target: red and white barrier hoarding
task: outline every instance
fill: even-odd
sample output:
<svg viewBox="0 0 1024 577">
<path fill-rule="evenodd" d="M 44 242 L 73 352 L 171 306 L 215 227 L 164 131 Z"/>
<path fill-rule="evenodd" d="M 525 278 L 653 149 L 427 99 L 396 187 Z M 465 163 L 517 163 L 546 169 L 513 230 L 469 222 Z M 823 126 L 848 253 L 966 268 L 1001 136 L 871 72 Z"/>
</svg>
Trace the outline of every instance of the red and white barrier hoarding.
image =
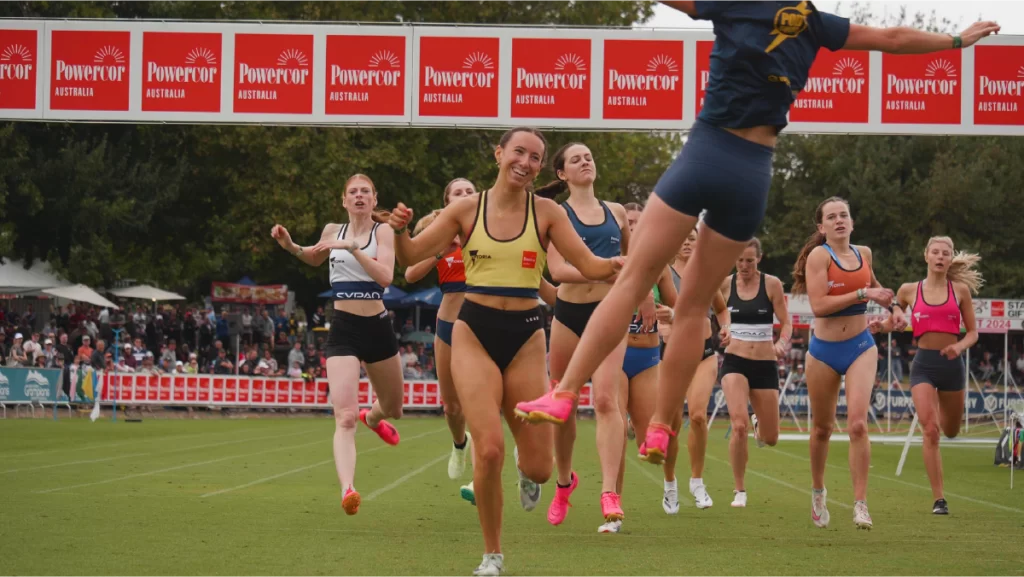
<svg viewBox="0 0 1024 577">
<path fill-rule="evenodd" d="M 190 375 L 157 375 L 102 372 L 104 403 L 129 405 L 196 406 L 264 408 L 288 407 L 325 409 L 331 406 L 327 379 L 309 381 L 282 377 L 254 377 L 204 374 Z M 439 383 L 431 380 L 415 380 L 404 382 L 403 405 L 405 409 L 435 410 L 443 407 Z M 377 399 L 369 381 L 359 382 L 357 403 L 367 408 Z M 580 392 L 580 408 L 592 408 L 591 387 L 588 383 Z"/>
<path fill-rule="evenodd" d="M 523 124 L 549 128 L 600 130 L 686 130 L 701 110 L 709 73 L 713 32 L 495 27 L 164 22 L 121 20 L 52 21 L 4 20 L 0 22 L 0 118 L 18 119 L 257 124 L 302 124 L 508 127 Z M 821 52 L 790 114 L 789 133 L 1023 135 L 1024 127 L 1024 37 L 1000 36 L 985 39 L 980 46 L 925 55 L 888 55 L 851 51 Z"/>
</svg>

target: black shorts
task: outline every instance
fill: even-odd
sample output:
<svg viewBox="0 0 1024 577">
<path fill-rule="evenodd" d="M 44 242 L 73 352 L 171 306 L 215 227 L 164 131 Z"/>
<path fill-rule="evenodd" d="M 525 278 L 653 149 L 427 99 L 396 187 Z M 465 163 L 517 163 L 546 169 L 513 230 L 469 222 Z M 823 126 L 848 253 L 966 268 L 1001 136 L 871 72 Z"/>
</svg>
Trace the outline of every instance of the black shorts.
<svg viewBox="0 0 1024 577">
<path fill-rule="evenodd" d="M 704 221 L 708 227 L 733 240 L 743 242 L 752 238 L 760 226 L 766 212 L 768 195 L 772 178 L 773 149 L 744 139 L 699 119 L 694 123 L 682 151 L 656 184 L 654 193 L 675 210 L 694 217 L 707 210 Z"/>
<path fill-rule="evenodd" d="M 536 332 L 544 330 L 544 314 L 540 307 L 523 311 L 509 311 L 496 309 L 465 300 L 458 315 L 458 320 L 467 324 L 490 357 L 503 374 L 521 348 Z M 542 358 L 537 362 L 545 362 Z"/>
<path fill-rule="evenodd" d="M 716 354 L 714 344 L 715 337 L 713 336 L 705 340 L 701 361 L 702 361 Z M 666 343 L 662 342 L 660 346 L 660 356 L 663 361 L 665 355 Z"/>
<path fill-rule="evenodd" d="M 564 301 L 556 297 L 556 302 L 554 308 L 554 318 L 564 325 L 576 334 L 578 338 L 581 338 L 587 323 L 600 301 L 589 303 L 572 303 Z"/>
<path fill-rule="evenodd" d="M 910 380 L 911 388 L 919 384 L 926 383 L 941 391 L 957 392 L 965 389 L 965 372 L 964 359 L 960 357 L 951 360 L 942 355 L 939 350 L 925 349 L 918 349 L 910 368 Z"/>
<path fill-rule="evenodd" d="M 353 356 L 366 363 L 371 364 L 389 359 L 398 353 L 398 343 L 387 311 L 371 316 L 360 316 L 334 309 L 326 345 L 324 349 L 326 358 L 341 356 Z"/>
<path fill-rule="evenodd" d="M 720 372 L 720 379 L 731 373 L 740 374 L 746 378 L 750 389 L 779 390 L 778 364 L 774 361 L 768 360 L 751 360 L 730 353 L 726 353 Z"/>
</svg>

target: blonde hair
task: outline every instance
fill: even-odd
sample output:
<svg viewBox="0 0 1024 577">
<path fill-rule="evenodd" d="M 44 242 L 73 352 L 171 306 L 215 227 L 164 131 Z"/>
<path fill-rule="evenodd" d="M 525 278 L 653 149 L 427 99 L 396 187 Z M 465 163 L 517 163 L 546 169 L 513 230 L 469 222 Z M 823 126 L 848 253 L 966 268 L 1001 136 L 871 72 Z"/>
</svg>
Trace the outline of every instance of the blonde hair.
<svg viewBox="0 0 1024 577">
<path fill-rule="evenodd" d="M 962 283 L 967 286 L 973 294 L 977 294 L 984 283 L 983 275 L 976 267 L 982 258 L 977 254 L 955 251 L 953 240 L 947 236 L 933 236 L 928 241 L 924 252 L 926 256 L 931 245 L 936 242 L 948 244 L 953 252 L 953 257 L 946 276 L 950 281 Z"/>
<path fill-rule="evenodd" d="M 419 220 L 415 226 L 413 233 L 414 236 L 418 235 L 434 221 L 437 216 L 441 214 L 442 210 L 438 209 L 426 215 Z"/>
</svg>

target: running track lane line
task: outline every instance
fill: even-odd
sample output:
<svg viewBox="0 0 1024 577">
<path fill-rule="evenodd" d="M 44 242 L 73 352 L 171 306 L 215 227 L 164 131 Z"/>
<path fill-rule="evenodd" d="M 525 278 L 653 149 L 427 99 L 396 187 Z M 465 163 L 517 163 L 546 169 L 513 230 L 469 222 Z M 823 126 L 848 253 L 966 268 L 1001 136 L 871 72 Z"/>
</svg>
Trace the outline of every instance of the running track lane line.
<svg viewBox="0 0 1024 577">
<path fill-rule="evenodd" d="M 252 428 L 239 431 L 230 431 L 218 433 L 201 433 L 182 435 L 168 435 L 160 437 L 152 437 L 127 441 L 122 441 L 110 443 L 103 443 L 92 445 L 84 445 L 66 448 L 56 449 L 26 453 L 21 453 L 9 454 L 0 452 L 0 459 L 14 459 L 25 457 L 58 452 L 71 452 L 84 450 L 101 449 L 129 444 L 143 443 L 153 441 L 182 439 L 200 436 L 218 436 L 224 434 L 232 434 L 236 433 L 263 430 L 259 428 Z"/>
<path fill-rule="evenodd" d="M 812 492 L 799 487 L 787 482 L 756 471 L 748 467 L 745 472 L 761 478 L 802 493 L 811 497 Z M 848 510 L 852 510 L 853 507 L 841 501 L 831 500 L 827 502 L 830 505 L 838 505 Z M 729 461 L 706 455 L 705 458 L 724 464 L 731 467 L 731 465 Z"/>
<path fill-rule="evenodd" d="M 208 493 L 201 495 L 200 498 L 210 497 L 250 487 L 259 484 L 277 479 L 285 476 L 297 473 L 333 462 L 333 458 L 267 477 L 259 479 L 237 486 Z M 437 433 L 447 429 L 446 426 L 402 440 L 407 442 L 419 438 Z M 390 446 L 388 445 L 382 445 L 362 452 L 356 456 L 364 455 Z"/>
<path fill-rule="evenodd" d="M 147 455 L 163 455 L 190 450 L 220 446 L 274 438 L 284 438 L 314 431 L 316 429 L 310 429 L 282 435 L 272 435 L 200 445 L 196 446 L 183 447 L 166 451 L 162 451 L 155 453 L 143 453 L 111 457 L 101 459 L 67 462 L 27 468 L 0 471 L 1 474 L 39 470 L 57 467 L 102 462 Z"/>
<path fill-rule="evenodd" d="M 948 491 L 943 491 L 947 494 L 955 498 L 1009 512 L 1024 514 L 1024 510 L 965 496 L 952 493 Z M 930 487 L 901 480 L 871 472 L 869 476 L 924 490 L 931 491 Z M 809 462 L 809 458 L 807 458 L 774 448 L 773 451 L 791 457 Z M 848 468 L 828 464 L 828 467 L 844 470 L 848 470 Z"/>
<path fill-rule="evenodd" d="M 406 474 L 390 484 L 375 491 L 366 497 L 365 501 L 370 501 L 386 492 L 396 488 L 412 478 L 423 472 L 427 469 L 448 457 L 450 453 L 447 452 L 411 472 Z"/>
<path fill-rule="evenodd" d="M 192 463 L 161 469 L 93 482 L 37 491 L 34 491 L 35 494 L 44 494 L 72 489 L 92 486 L 158 474 L 166 472 L 204 465 L 247 456 L 259 455 L 291 449 L 303 447 L 324 442 L 323 438 L 313 442 L 242 454 L 230 455 L 216 459 Z"/>
</svg>

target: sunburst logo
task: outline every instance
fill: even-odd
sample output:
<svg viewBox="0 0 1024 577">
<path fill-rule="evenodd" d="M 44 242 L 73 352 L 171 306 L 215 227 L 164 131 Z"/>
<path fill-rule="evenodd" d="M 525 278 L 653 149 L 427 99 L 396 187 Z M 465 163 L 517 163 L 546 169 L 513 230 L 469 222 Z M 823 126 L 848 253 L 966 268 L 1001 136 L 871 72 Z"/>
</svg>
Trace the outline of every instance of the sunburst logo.
<svg viewBox="0 0 1024 577">
<path fill-rule="evenodd" d="M 647 65 L 647 72 L 656 72 L 660 69 L 663 69 L 668 72 L 678 72 L 678 64 L 674 59 L 664 54 L 659 54 L 650 60 Z"/>
<path fill-rule="evenodd" d="M 303 67 L 308 66 L 308 60 L 305 54 L 301 51 L 297 49 L 292 48 L 283 51 L 278 58 L 277 63 L 278 66 L 287 66 L 290 64 Z"/>
<path fill-rule="evenodd" d="M 938 59 L 929 63 L 927 67 L 926 66 L 925 76 L 932 77 L 936 76 L 937 72 L 942 71 L 946 77 L 957 77 L 957 71 L 951 62 L 945 59 Z"/>
<path fill-rule="evenodd" d="M 564 54 L 558 58 L 555 64 L 555 70 L 560 71 L 571 65 L 577 71 L 581 72 L 586 70 L 586 64 L 582 58 L 578 55 L 573 53 L 567 53 L 569 54 Z"/>
<path fill-rule="evenodd" d="M 378 68 L 385 64 L 394 68 L 400 68 L 401 66 L 399 59 L 395 54 L 387 50 L 382 50 L 375 53 L 371 58 L 369 64 L 369 68 Z"/>
<path fill-rule="evenodd" d="M 1017 74 L 1019 78 L 1024 78 L 1024 65 L 1023 65 L 1018 69 Z"/>
<path fill-rule="evenodd" d="M 862 64 L 857 60 L 851 57 L 845 57 L 836 62 L 833 69 L 833 75 L 838 76 L 842 76 L 845 71 L 849 70 L 856 76 L 863 76 L 864 72 Z"/>
<path fill-rule="evenodd" d="M 116 47 L 107 45 L 98 50 L 94 57 L 94 63 L 104 63 L 109 56 L 115 63 L 120 64 L 125 62 L 123 53 Z"/>
<path fill-rule="evenodd" d="M 0 53 L 0 61 L 9 61 L 18 56 L 22 62 L 32 62 L 32 56 L 27 47 L 20 44 L 14 44 L 6 47 L 2 53 Z"/>
<path fill-rule="evenodd" d="M 213 52 L 207 48 L 203 47 L 198 47 L 192 49 L 188 54 L 185 61 L 186 64 L 194 64 L 198 62 L 204 63 L 208 65 L 216 65 L 216 58 Z"/>
<path fill-rule="evenodd" d="M 484 69 L 490 70 L 494 68 L 494 63 L 490 56 L 480 51 L 475 51 L 465 58 L 463 65 L 463 69 L 471 69 L 476 63 L 480 63 Z"/>
</svg>

